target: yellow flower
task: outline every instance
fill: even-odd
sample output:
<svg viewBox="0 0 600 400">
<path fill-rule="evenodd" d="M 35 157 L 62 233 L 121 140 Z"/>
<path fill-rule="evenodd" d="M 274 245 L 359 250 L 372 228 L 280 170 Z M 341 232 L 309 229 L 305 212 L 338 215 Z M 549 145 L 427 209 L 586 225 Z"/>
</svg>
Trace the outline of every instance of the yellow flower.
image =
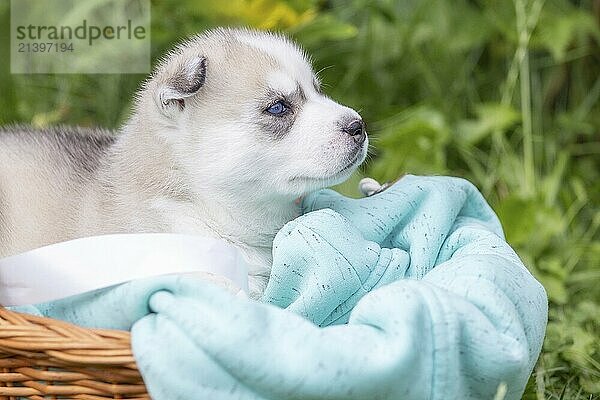
<svg viewBox="0 0 600 400">
<path fill-rule="evenodd" d="M 232 0 L 227 2 L 211 2 L 203 7 L 203 13 L 208 14 L 213 17 L 231 19 L 256 28 L 266 30 L 285 30 L 308 22 L 314 19 L 317 14 L 317 10 L 313 7 L 300 11 L 294 9 L 284 1 L 280 0 Z"/>
</svg>

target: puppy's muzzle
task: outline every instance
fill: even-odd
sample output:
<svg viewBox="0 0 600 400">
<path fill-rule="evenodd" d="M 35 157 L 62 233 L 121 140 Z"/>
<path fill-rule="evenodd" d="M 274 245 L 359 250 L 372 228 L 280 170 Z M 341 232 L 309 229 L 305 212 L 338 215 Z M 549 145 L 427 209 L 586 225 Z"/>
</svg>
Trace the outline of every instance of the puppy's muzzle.
<svg viewBox="0 0 600 400">
<path fill-rule="evenodd" d="M 355 120 L 349 123 L 346 127 L 342 128 L 342 131 L 346 133 L 351 136 L 354 141 L 357 145 L 362 145 L 366 138 L 366 131 L 364 122 L 360 118 L 359 120 Z"/>
</svg>

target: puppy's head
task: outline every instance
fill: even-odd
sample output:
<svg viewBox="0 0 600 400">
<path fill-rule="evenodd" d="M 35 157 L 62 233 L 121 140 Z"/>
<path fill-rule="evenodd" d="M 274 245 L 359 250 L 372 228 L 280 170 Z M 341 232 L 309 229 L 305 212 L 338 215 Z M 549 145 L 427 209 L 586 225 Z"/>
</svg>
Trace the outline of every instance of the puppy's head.
<svg viewBox="0 0 600 400">
<path fill-rule="evenodd" d="M 167 142 L 171 144 L 176 159 L 188 175 L 195 190 L 220 189 L 248 196 L 267 196 L 280 195 L 291 198 L 344 181 L 366 157 L 368 142 L 364 123 L 357 112 L 332 100 L 321 92 L 319 81 L 305 55 L 299 47 L 280 35 L 247 30 L 217 29 L 196 37 L 182 44 L 164 58 L 148 82 L 140 101 L 150 98 L 142 108 L 138 103 L 138 111 L 143 110 Z"/>
</svg>

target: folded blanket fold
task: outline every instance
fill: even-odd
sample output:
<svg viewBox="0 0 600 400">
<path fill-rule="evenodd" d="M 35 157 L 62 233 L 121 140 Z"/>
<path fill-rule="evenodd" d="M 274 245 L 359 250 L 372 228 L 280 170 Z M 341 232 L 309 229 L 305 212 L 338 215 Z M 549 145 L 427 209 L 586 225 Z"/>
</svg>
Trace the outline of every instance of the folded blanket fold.
<svg viewBox="0 0 600 400">
<path fill-rule="evenodd" d="M 498 219 L 473 185 L 459 178 L 406 176 L 381 194 L 362 199 L 349 199 L 329 190 L 316 193 L 303 200 L 306 214 L 284 226 L 274 241 L 272 274 L 262 302 L 236 297 L 210 284 L 178 275 L 142 280 L 36 308 L 42 314 L 66 319 L 83 325 L 131 329 L 133 351 L 153 399 L 492 399 L 501 385 L 506 389 L 505 399 L 519 399 L 540 352 L 547 318 L 547 298 L 544 290 L 504 240 Z"/>
</svg>

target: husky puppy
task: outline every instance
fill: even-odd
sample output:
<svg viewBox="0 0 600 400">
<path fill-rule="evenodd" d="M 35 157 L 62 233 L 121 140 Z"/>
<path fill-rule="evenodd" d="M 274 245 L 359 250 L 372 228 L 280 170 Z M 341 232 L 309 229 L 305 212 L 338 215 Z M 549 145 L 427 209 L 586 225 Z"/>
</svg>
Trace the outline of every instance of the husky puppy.
<svg viewBox="0 0 600 400">
<path fill-rule="evenodd" d="M 272 241 L 277 231 L 287 222 L 299 215 L 298 198 L 310 192 L 345 181 L 365 158 L 368 144 L 364 123 L 357 112 L 332 100 L 321 92 L 319 82 L 304 52 L 296 45 L 281 35 L 244 29 L 216 29 L 187 40 L 165 56 L 137 94 L 132 115 L 116 134 L 103 130 L 62 127 L 38 131 L 17 126 L 0 129 L 0 257 L 49 244 L 87 236 L 116 233 L 167 232 L 207 235 L 224 239 L 239 247 L 254 267 L 250 274 L 251 297 L 260 296 L 270 272 Z"/>
</svg>

